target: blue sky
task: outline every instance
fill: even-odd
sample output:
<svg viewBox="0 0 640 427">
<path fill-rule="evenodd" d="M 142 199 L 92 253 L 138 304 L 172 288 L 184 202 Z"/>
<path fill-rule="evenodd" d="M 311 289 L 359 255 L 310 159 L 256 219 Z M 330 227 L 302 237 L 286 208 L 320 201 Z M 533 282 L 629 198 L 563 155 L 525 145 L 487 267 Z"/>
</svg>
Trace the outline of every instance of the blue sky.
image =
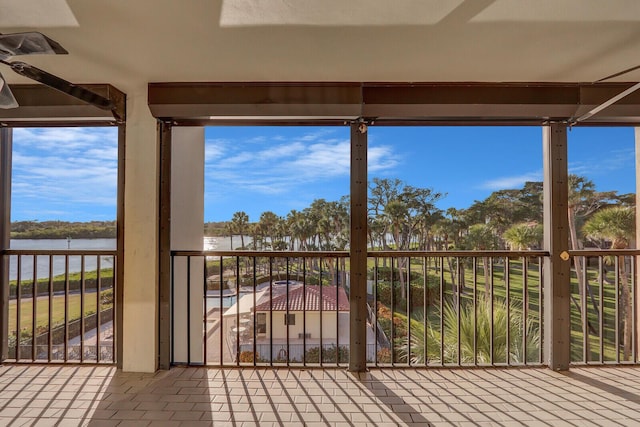
<svg viewBox="0 0 640 427">
<path fill-rule="evenodd" d="M 244 210 L 254 222 L 264 210 L 269 210 L 284 216 L 292 209 L 305 209 L 316 197 L 334 201 L 349 193 L 349 129 L 345 127 L 310 128 L 306 127 L 214 127 L 206 129 L 205 219 L 214 221 L 230 219 L 234 211 Z M 464 208 L 500 189 L 521 188 L 526 181 L 542 181 L 542 130 L 538 127 L 394 127 L 370 126 L 369 131 L 369 177 L 396 178 L 416 187 L 428 187 L 448 195 L 437 204 L 442 210 L 449 207 Z M 634 137 L 632 128 L 576 128 L 569 132 L 569 172 L 585 175 L 594 181 L 599 190 L 616 190 L 622 193 L 635 192 L 634 163 Z"/>
<path fill-rule="evenodd" d="M 283 216 L 293 209 L 302 210 L 317 198 L 336 200 L 349 193 L 349 127 L 209 127 L 205 133 L 205 221 L 229 220 L 234 212 L 242 210 L 248 213 L 251 221 L 258 220 L 260 213 L 267 210 Z M 448 194 L 438 205 L 443 209 L 450 207 L 463 208 L 499 189 L 520 188 L 525 181 L 542 180 L 542 130 L 538 127 L 395 127 L 370 126 L 369 131 L 369 178 L 398 178 L 413 186 L 430 188 Z M 18 129 L 14 130 L 12 220 L 54 220 L 79 221 L 116 219 L 117 136 L 115 128 L 55 128 L 51 129 Z M 586 176 L 595 182 L 598 190 L 616 190 L 622 193 L 635 192 L 634 161 L 634 137 L 632 128 L 575 128 L 569 132 L 569 171 Z"/>
<path fill-rule="evenodd" d="M 117 128 L 77 128 L 53 128 L 43 129 L 29 128 L 15 129 L 13 137 L 12 212 L 12 221 L 29 220 L 54 220 L 71 221 L 114 220 L 116 216 L 117 170 Z"/>
</svg>

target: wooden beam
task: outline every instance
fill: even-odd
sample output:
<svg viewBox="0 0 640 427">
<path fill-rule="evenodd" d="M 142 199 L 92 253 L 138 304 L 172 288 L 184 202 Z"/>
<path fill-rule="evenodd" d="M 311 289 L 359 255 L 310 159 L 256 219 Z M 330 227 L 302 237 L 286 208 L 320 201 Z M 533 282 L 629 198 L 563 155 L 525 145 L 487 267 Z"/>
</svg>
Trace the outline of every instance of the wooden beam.
<svg viewBox="0 0 640 427">
<path fill-rule="evenodd" d="M 466 124 L 539 125 L 549 121 L 566 122 L 587 112 L 632 86 L 626 83 L 445 83 L 311 82 L 296 83 L 286 82 L 251 83 L 218 82 L 214 83 L 152 83 L 147 86 L 149 107 L 154 117 L 164 120 L 173 120 L 178 124 L 217 125 L 250 124 L 343 124 L 359 117 L 367 117 L 379 124 Z M 629 124 L 640 123 L 640 93 L 633 93 L 584 122 L 581 125 Z"/>
<path fill-rule="evenodd" d="M 0 109 L 0 123 L 5 125 L 24 126 L 87 126 L 122 123 L 126 117 L 126 95 L 111 85 L 105 84 L 91 84 L 82 86 L 112 101 L 115 106 L 114 111 L 104 110 L 79 100 L 71 96 L 40 84 L 22 84 L 18 85 L 9 85 L 20 106 L 16 109 Z"/>
</svg>

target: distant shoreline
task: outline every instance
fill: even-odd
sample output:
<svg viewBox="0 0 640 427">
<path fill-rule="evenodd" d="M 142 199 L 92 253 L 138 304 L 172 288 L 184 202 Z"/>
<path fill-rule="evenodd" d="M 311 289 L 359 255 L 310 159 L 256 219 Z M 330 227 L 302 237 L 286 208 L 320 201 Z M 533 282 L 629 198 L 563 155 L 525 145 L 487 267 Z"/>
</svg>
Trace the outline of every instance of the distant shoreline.
<svg viewBox="0 0 640 427">
<path fill-rule="evenodd" d="M 11 231 L 10 238 L 17 240 L 66 239 L 87 239 L 116 238 L 116 221 L 64 222 L 66 221 L 34 221 L 17 221 L 11 223 Z"/>
<path fill-rule="evenodd" d="M 72 222 L 53 220 L 42 221 L 34 220 L 28 221 L 15 221 L 11 223 L 11 233 L 10 238 L 16 240 L 33 240 L 56 239 L 116 239 L 116 220 L 106 221 L 98 221 Z M 224 223 L 209 223 L 203 224 L 203 233 L 204 237 L 212 237 L 221 238 L 228 237 L 228 232 L 225 230 Z"/>
</svg>

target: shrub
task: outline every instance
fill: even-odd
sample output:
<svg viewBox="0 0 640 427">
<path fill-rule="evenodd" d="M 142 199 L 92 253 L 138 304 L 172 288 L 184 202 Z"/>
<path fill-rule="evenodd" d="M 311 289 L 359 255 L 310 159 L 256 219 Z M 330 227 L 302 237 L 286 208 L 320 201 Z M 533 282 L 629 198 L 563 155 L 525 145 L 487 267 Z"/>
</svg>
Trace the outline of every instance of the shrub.
<svg viewBox="0 0 640 427">
<path fill-rule="evenodd" d="M 328 347 L 323 347 L 322 352 L 322 363 L 336 363 L 337 358 L 336 356 L 337 354 L 339 359 L 338 363 L 348 363 L 349 359 L 349 349 L 345 346 L 340 346 L 332 345 Z M 320 357 L 320 347 L 313 347 L 305 352 L 305 359 L 307 363 L 319 363 Z"/>
<path fill-rule="evenodd" d="M 391 350 L 388 348 L 383 348 L 377 351 L 377 363 L 391 363 Z"/>
<path fill-rule="evenodd" d="M 242 351 L 239 356 L 239 361 L 242 363 L 254 363 L 254 355 L 255 357 L 255 362 L 263 362 L 258 353 L 253 354 L 255 353 L 252 351 Z"/>
<path fill-rule="evenodd" d="M 407 344 L 406 337 L 396 344 L 396 348 L 403 358 L 410 357 L 412 363 L 422 364 L 426 359 L 443 363 L 455 362 L 458 357 L 458 349 L 460 349 L 460 362 L 465 363 L 475 363 L 506 362 L 507 352 L 511 362 L 519 363 L 536 360 L 540 344 L 540 331 L 538 325 L 530 318 L 523 320 L 522 306 L 512 300 L 508 311 L 506 301 L 496 298 L 491 305 L 490 299 L 480 298 L 477 303 L 477 316 L 474 322 L 474 311 L 462 306 L 459 317 L 454 305 L 447 303 L 443 308 L 444 337 L 430 322 L 427 326 L 427 348 L 425 348 L 424 332 L 425 318 L 412 321 L 411 336 L 411 354 L 407 355 Z M 523 353 L 523 322 L 526 329 L 526 353 Z M 439 360 L 441 338 L 444 345 L 443 351 L 444 361 Z M 461 335 L 458 340 L 458 329 Z M 490 338 L 493 330 L 493 340 Z M 509 324 L 509 333 L 506 332 Z"/>
<path fill-rule="evenodd" d="M 424 306 L 425 302 L 425 287 L 421 277 L 413 279 L 410 285 L 410 297 L 411 309 Z M 386 281 L 379 281 L 377 289 L 377 299 L 387 306 L 391 306 L 391 283 Z M 394 282 L 394 290 L 393 299 L 395 311 L 406 312 L 407 300 L 402 295 L 402 291 L 400 282 Z M 426 302 L 427 306 L 432 305 L 435 301 L 439 288 L 439 284 L 430 277 L 427 283 L 427 289 Z"/>
</svg>

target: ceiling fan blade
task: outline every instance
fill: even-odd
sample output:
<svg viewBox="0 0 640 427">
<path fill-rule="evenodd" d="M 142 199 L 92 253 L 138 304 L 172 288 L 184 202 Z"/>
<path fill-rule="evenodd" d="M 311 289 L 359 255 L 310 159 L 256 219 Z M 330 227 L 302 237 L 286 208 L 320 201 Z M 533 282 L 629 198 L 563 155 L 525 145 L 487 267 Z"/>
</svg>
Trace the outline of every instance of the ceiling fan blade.
<svg viewBox="0 0 640 427">
<path fill-rule="evenodd" d="M 0 55 L 5 57 L 22 55 L 43 54 L 68 54 L 67 50 L 63 48 L 60 44 L 41 33 L 37 32 L 23 32 L 25 33 L 0 34 Z"/>
<path fill-rule="evenodd" d="M 17 102 L 8 85 L 0 73 L 0 109 L 9 109 L 16 108 L 19 106 Z"/>
<path fill-rule="evenodd" d="M 112 101 L 96 93 L 82 87 L 78 86 L 63 79 L 24 62 L 16 61 L 10 62 L 4 61 L 0 61 L 1 62 L 11 67 L 13 71 L 23 76 L 39 82 L 45 85 L 74 97 L 104 110 L 114 110 L 114 105 Z"/>
</svg>

